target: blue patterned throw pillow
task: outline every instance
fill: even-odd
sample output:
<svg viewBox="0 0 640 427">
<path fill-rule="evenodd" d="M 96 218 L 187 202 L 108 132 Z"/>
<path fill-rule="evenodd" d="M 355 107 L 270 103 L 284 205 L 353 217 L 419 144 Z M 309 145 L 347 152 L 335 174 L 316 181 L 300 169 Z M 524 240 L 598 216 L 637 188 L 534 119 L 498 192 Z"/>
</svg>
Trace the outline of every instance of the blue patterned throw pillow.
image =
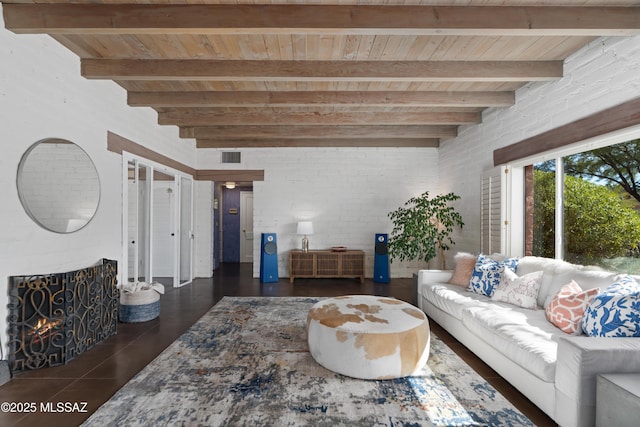
<svg viewBox="0 0 640 427">
<path fill-rule="evenodd" d="M 515 272 L 518 262 L 518 258 L 510 258 L 500 262 L 492 259 L 484 255 L 480 254 L 476 262 L 474 269 L 472 273 L 469 287 L 469 291 L 491 297 L 495 288 L 500 282 L 502 272 L 506 267 Z"/>
<path fill-rule="evenodd" d="M 619 275 L 613 284 L 608 287 L 590 303 L 585 312 L 582 322 L 582 327 L 585 333 L 589 336 L 618 337 L 640 337 L 640 286 L 634 278 L 628 275 Z"/>
</svg>

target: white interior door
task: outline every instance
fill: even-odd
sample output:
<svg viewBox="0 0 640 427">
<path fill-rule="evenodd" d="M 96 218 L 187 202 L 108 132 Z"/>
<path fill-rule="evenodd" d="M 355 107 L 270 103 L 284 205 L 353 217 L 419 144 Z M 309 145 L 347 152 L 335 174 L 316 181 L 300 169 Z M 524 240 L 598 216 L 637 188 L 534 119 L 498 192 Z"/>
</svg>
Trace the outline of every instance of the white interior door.
<svg viewBox="0 0 640 427">
<path fill-rule="evenodd" d="M 192 281 L 193 273 L 192 262 L 193 242 L 193 211 L 192 207 L 193 203 L 193 182 L 191 178 L 180 176 L 179 181 L 180 204 L 179 209 L 179 232 L 180 238 L 179 243 L 178 268 L 179 274 L 178 273 L 179 282 L 173 286 L 182 286 Z"/>
<path fill-rule="evenodd" d="M 174 278 L 174 247 L 176 243 L 175 216 L 175 189 L 173 177 L 169 177 L 165 174 L 154 170 L 153 191 L 153 209 L 152 232 L 152 276 L 155 278 Z"/>
<path fill-rule="evenodd" d="M 150 199 L 149 195 L 150 182 L 147 178 L 150 174 L 150 168 L 133 160 L 127 162 L 126 175 L 125 179 L 126 185 L 127 202 L 124 206 L 126 216 L 125 241 L 126 259 L 128 268 L 126 279 L 130 281 L 148 281 L 150 276 L 149 229 L 150 231 L 149 203 Z"/>
<path fill-rule="evenodd" d="M 181 286 L 191 282 L 193 275 L 193 177 L 183 175 L 176 171 L 145 159 L 140 159 L 126 152 L 123 156 L 123 266 L 120 270 L 122 281 L 139 281 L 152 282 L 164 279 L 163 283 L 173 283 L 173 286 Z"/>
<path fill-rule="evenodd" d="M 127 281 L 137 281 L 140 276 L 139 270 L 140 266 L 138 263 L 138 248 L 139 244 L 138 227 L 139 210 L 138 201 L 139 188 L 138 167 L 136 162 L 132 161 L 127 163 L 127 175 L 126 177 L 128 197 L 127 203 L 122 205 L 127 209 L 126 219 L 128 224 L 125 242 L 127 253 Z"/>
<path fill-rule="evenodd" d="M 249 191 L 240 191 L 240 198 L 240 263 L 244 262 L 249 263 L 253 262 L 253 196 L 253 192 Z"/>
</svg>

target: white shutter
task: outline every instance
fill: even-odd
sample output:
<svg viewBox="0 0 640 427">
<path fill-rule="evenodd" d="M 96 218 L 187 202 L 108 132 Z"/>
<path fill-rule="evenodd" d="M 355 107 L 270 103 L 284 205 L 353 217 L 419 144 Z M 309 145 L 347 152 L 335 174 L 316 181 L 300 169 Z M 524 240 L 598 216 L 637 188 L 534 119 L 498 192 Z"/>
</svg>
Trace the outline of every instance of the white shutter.
<svg viewBox="0 0 640 427">
<path fill-rule="evenodd" d="M 485 254 L 500 253 L 508 253 L 507 242 L 507 211 L 508 203 L 506 202 L 507 190 L 507 175 L 509 170 L 504 166 L 500 166 L 484 172 L 482 177 L 481 200 L 481 252 Z"/>
</svg>

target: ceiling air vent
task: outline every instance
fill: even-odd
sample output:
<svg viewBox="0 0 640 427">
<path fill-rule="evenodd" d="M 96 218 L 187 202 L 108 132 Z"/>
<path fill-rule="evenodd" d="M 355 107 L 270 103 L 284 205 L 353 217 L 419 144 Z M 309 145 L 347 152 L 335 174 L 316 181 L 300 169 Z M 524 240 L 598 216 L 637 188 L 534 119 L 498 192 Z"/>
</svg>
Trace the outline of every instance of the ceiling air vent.
<svg viewBox="0 0 640 427">
<path fill-rule="evenodd" d="M 235 152 L 223 152 L 221 153 L 222 157 L 222 163 L 241 163 L 241 152 L 237 151 L 233 151 Z"/>
</svg>

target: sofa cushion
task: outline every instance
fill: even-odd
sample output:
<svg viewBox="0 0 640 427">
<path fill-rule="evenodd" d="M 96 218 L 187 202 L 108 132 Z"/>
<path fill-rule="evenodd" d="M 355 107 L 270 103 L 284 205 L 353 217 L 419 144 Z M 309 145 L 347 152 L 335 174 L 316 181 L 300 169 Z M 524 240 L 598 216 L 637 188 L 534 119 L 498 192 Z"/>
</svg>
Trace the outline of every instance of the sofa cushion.
<svg viewBox="0 0 640 427">
<path fill-rule="evenodd" d="M 548 258 L 531 256 L 525 256 L 519 260 L 516 272 L 519 276 L 542 270 L 544 272 L 540 288 L 537 299 L 537 306 L 543 306 L 556 275 L 564 273 L 571 273 L 576 270 L 576 266 L 565 261 Z M 553 294 L 554 295 L 559 291 L 559 287 Z M 563 284 L 570 282 L 567 279 Z"/>
<path fill-rule="evenodd" d="M 447 283 L 436 283 L 421 286 L 421 295 L 436 307 L 444 311 L 459 320 L 461 319 L 463 309 L 470 306 L 487 304 L 487 297 L 472 293 L 465 288 Z"/>
<path fill-rule="evenodd" d="M 506 268 L 508 268 L 515 272 L 518 262 L 518 258 L 510 258 L 500 262 L 490 258 L 480 253 L 474 267 L 469 286 L 470 291 L 481 295 L 490 296 L 492 295 L 495 287 L 499 284 L 502 271 Z"/>
<path fill-rule="evenodd" d="M 574 280 L 561 288 L 560 292 L 554 297 L 549 305 L 546 309 L 546 315 L 547 319 L 565 333 L 578 335 L 582 333 L 581 323 L 586 309 L 595 296 L 600 292 L 600 288 L 595 288 L 584 291 Z"/>
<path fill-rule="evenodd" d="M 547 258 L 530 256 L 527 256 L 520 259 L 517 266 L 516 273 L 520 276 L 536 271 L 543 270 L 544 272 L 542 282 L 537 300 L 538 305 L 546 309 L 553 299 L 564 285 L 568 284 L 571 280 L 575 280 L 584 291 L 598 287 L 602 290 L 611 284 L 618 273 L 608 272 L 597 266 L 585 266 L 573 264 L 565 261 Z"/>
<path fill-rule="evenodd" d="M 460 286 L 468 287 L 470 282 L 471 276 L 474 269 L 477 258 L 477 256 L 469 253 L 460 252 L 454 256 L 455 264 L 455 268 L 449 283 Z"/>
<path fill-rule="evenodd" d="M 559 273 L 552 277 L 551 283 L 548 289 L 548 293 L 542 306 L 546 309 L 563 286 L 573 280 L 584 290 L 588 290 L 597 288 L 602 291 L 614 282 L 618 274 L 605 271 L 596 267 L 582 267 L 570 272 Z"/>
<path fill-rule="evenodd" d="M 619 337 L 640 337 L 640 284 L 632 277 L 628 275 L 620 275 L 613 284 L 606 289 L 603 293 L 595 297 L 587 308 L 582 323 L 582 327 L 585 333 L 590 336 Z"/>
<path fill-rule="evenodd" d="M 523 276 L 519 276 L 514 272 L 509 269 L 504 269 L 499 285 L 495 288 L 491 299 L 494 300 L 504 302 L 528 309 L 535 309 L 537 305 L 537 298 L 542 279 L 543 271 L 539 271 L 527 274 Z"/>
<path fill-rule="evenodd" d="M 532 374 L 546 382 L 554 382 L 557 345 L 557 336 L 563 334 L 556 327 L 547 321 L 543 310 L 530 310 L 495 302 L 486 306 L 468 307 L 462 311 L 462 322 L 468 329 L 496 350 Z"/>
</svg>

